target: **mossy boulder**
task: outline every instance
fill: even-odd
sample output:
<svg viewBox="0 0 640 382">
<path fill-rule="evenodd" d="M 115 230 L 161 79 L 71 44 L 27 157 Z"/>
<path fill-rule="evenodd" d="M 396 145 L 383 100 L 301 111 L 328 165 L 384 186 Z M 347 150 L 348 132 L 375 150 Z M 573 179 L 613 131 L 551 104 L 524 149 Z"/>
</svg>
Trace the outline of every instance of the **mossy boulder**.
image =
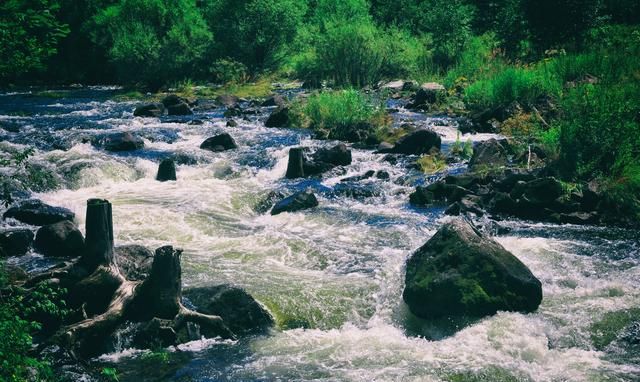
<svg viewBox="0 0 640 382">
<path fill-rule="evenodd" d="M 462 316 L 481 317 L 501 311 L 514 311 L 531 312 L 536 310 L 542 299 L 542 290 L 541 283 L 523 263 L 492 239 L 483 235 L 464 219 L 455 219 L 441 227 L 435 235 L 408 259 L 403 297 L 412 313 L 421 318 L 433 318 Z"/>
</svg>

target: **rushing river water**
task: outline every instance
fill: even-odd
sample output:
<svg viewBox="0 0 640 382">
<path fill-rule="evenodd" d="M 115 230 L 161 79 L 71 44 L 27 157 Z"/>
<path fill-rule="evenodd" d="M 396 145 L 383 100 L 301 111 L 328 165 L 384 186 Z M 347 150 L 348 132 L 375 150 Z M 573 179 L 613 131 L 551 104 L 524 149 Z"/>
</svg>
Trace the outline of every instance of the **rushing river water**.
<svg viewBox="0 0 640 382">
<path fill-rule="evenodd" d="M 0 94 L 0 121 L 17 132 L 0 132 L 0 147 L 29 144 L 39 147 L 34 159 L 54 175 L 60 189 L 34 195 L 47 203 L 72 209 L 83 227 L 86 199 L 97 197 L 112 201 L 116 244 L 140 244 L 153 248 L 168 244 L 183 248 L 183 282 L 185 287 L 230 283 L 243 287 L 272 311 L 279 326 L 269 334 L 234 341 L 202 340 L 172 349 L 164 367 L 149 361 L 144 352 L 126 348 L 95 361 L 118 368 L 121 381 L 450 381 L 640 381 L 640 351 L 638 343 L 617 342 L 600 352 L 593 347 L 591 326 L 607 312 L 640 307 L 640 247 L 637 232 L 592 227 L 562 226 L 514 221 L 499 222 L 507 232 L 496 239 L 528 266 L 543 284 L 544 300 L 534 314 L 501 313 L 476 322 L 451 335 L 443 324 L 412 319 L 401 299 L 406 257 L 431 237 L 445 218 L 442 209 L 416 209 L 408 205 L 408 195 L 417 184 L 430 181 L 402 163 L 391 164 L 370 150 L 353 149 L 353 164 L 316 180 L 284 180 L 288 148 L 301 145 L 315 148 L 332 143 L 314 140 L 305 130 L 265 128 L 266 110 L 242 120 L 237 127 L 227 127 L 220 108 L 197 112 L 191 117 L 133 118 L 132 111 L 137 103 L 111 101 L 116 89 L 87 88 L 44 97 L 24 93 Z M 273 216 L 256 212 L 254 206 L 272 190 L 297 190 L 312 186 L 321 204 L 315 209 Z M 108 153 L 89 144 L 87 138 L 113 131 L 133 131 L 145 138 L 145 149 L 123 154 Z M 391 180 L 370 179 L 359 183 L 375 196 L 357 199 L 345 196 L 343 178 L 372 170 L 386 170 Z M 428 118 L 402 111 L 395 119 L 413 119 L 442 133 L 445 147 L 456 139 L 455 125 L 451 120 Z M 205 138 L 221 132 L 230 132 L 240 148 L 216 154 L 198 149 Z M 178 181 L 162 183 L 154 180 L 160 158 L 179 154 Z M 12 261 L 32 267 L 44 263 L 34 254 Z M 487 138 L 482 136 L 462 137 L 476 140 Z M 448 170 L 464 171 L 459 165 Z M 204 124 L 188 123 L 197 118 Z"/>
</svg>

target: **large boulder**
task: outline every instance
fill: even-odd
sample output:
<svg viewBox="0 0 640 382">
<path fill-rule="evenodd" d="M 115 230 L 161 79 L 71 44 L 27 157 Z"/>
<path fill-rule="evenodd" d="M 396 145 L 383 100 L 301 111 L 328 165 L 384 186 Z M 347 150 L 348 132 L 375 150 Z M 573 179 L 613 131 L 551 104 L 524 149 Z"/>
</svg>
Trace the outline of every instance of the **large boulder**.
<svg viewBox="0 0 640 382">
<path fill-rule="evenodd" d="M 144 147 L 144 142 L 141 137 L 136 136 L 130 132 L 122 132 L 109 135 L 104 139 L 103 146 L 105 150 L 115 152 L 127 151 L 131 151 L 141 149 Z"/>
<path fill-rule="evenodd" d="M 344 143 L 341 143 L 329 149 L 324 148 L 320 149 L 313 155 L 313 161 L 318 162 L 328 163 L 337 166 L 345 166 L 350 165 L 352 161 L 352 157 L 351 152 Z"/>
<path fill-rule="evenodd" d="M 509 149 L 506 140 L 499 141 L 493 138 L 475 145 L 473 155 L 469 163 L 470 169 L 475 170 L 484 167 L 505 167 L 508 163 Z"/>
<path fill-rule="evenodd" d="M 441 149 L 441 139 L 438 134 L 431 130 L 425 129 L 421 129 L 406 135 L 397 142 L 392 149 L 382 151 L 391 153 L 413 155 L 429 154 L 432 149 Z"/>
<path fill-rule="evenodd" d="M 17 205 L 10 208 L 3 214 L 3 219 L 12 218 L 24 223 L 37 226 L 41 226 L 55 223 L 66 220 L 72 221 L 75 217 L 74 213 L 66 208 L 50 206 L 39 200 L 34 199 L 22 202 Z"/>
<path fill-rule="evenodd" d="M 126 279 L 132 281 L 143 281 L 149 276 L 154 257 L 154 253 L 145 247 L 140 245 L 126 245 L 116 247 L 115 251 L 118 261 L 118 266 Z"/>
<path fill-rule="evenodd" d="M 512 311 L 531 312 L 536 310 L 542 299 L 542 290 L 541 283 L 524 264 L 495 241 L 479 232 L 466 221 L 458 218 L 442 226 L 434 236 L 408 259 L 406 267 L 405 288 L 403 294 L 403 299 L 415 315 L 424 318 L 452 317 L 461 316 L 480 317 L 493 314 L 499 311 Z"/>
<path fill-rule="evenodd" d="M 289 114 L 289 108 L 285 106 L 286 107 L 279 107 L 271 113 L 265 123 L 265 127 L 277 127 L 275 128 L 283 127 L 287 127 L 290 121 Z"/>
<path fill-rule="evenodd" d="M 194 288 L 183 291 L 183 297 L 195 306 L 196 311 L 206 314 L 220 316 L 229 329 L 235 334 L 239 335 L 262 332 L 274 325 L 274 321 L 269 312 L 248 293 L 244 289 L 230 285 L 225 284 L 217 286 Z"/>
<path fill-rule="evenodd" d="M 27 253 L 32 244 L 34 236 L 33 232 L 29 229 L 10 229 L 6 231 L 0 232 L 0 250 L 3 252 L 5 256 L 20 256 Z"/>
<path fill-rule="evenodd" d="M 227 133 L 223 133 L 207 139 L 200 145 L 200 148 L 203 149 L 216 152 L 224 151 L 234 149 L 238 147 L 236 143 L 232 137 Z"/>
<path fill-rule="evenodd" d="M 309 189 L 304 191 L 296 193 L 280 201 L 275 205 L 271 211 L 271 215 L 275 215 L 279 214 L 283 212 L 294 212 L 315 207 L 319 204 L 317 199 L 313 192 Z"/>
<path fill-rule="evenodd" d="M 75 224 L 70 221 L 65 220 L 54 224 L 43 226 L 37 231 L 34 244 L 36 250 L 46 256 L 57 257 L 76 257 L 82 254 L 84 247 L 84 237 Z"/>
<path fill-rule="evenodd" d="M 165 106 L 161 103 L 153 103 L 137 107 L 134 111 L 134 116 L 139 117 L 159 117 L 163 115 L 165 111 Z"/>
</svg>

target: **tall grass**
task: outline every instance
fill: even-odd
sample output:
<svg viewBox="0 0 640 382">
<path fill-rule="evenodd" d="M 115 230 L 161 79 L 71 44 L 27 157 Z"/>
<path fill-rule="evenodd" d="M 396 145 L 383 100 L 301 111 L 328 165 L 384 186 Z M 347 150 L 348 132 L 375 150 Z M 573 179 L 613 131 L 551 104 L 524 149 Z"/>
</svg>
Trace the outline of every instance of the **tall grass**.
<svg viewBox="0 0 640 382">
<path fill-rule="evenodd" d="M 315 131 L 323 138 L 353 141 L 363 140 L 371 135 L 375 135 L 378 129 L 386 127 L 389 123 L 389 119 L 383 107 L 372 104 L 372 100 L 354 89 L 322 92 L 312 95 L 305 104 L 300 104 L 295 108 L 304 120 L 301 124 L 306 125 Z"/>
</svg>

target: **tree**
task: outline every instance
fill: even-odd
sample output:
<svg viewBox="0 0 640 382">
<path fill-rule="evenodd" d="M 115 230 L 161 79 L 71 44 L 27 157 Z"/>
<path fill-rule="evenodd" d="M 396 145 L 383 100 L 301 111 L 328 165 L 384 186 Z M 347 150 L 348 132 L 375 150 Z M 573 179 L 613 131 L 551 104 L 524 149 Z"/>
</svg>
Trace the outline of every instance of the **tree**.
<svg viewBox="0 0 640 382">
<path fill-rule="evenodd" d="M 204 14 L 214 34 L 219 45 L 216 54 L 219 58 L 230 57 L 243 63 L 253 70 L 257 70 L 272 66 L 279 61 L 280 55 L 287 44 L 291 42 L 295 36 L 307 9 L 306 0 L 210 0 L 204 3 Z"/>
<path fill-rule="evenodd" d="M 95 42 L 106 50 L 109 58 L 115 66 L 119 79 L 124 82 L 133 83 L 142 83 L 152 88 L 158 88 L 168 81 L 174 81 L 197 75 L 198 69 L 202 67 L 202 60 L 213 37 L 193 0 L 121 0 L 120 2 L 105 9 L 98 13 L 95 18 L 97 30 L 93 37 Z"/>
<path fill-rule="evenodd" d="M 54 0 L 4 0 L 0 5 L 0 82 L 16 80 L 26 73 L 45 69 L 47 59 L 56 53 L 57 44 L 68 32 L 67 26 L 57 21 L 55 15 L 59 8 L 59 4 Z"/>
</svg>

